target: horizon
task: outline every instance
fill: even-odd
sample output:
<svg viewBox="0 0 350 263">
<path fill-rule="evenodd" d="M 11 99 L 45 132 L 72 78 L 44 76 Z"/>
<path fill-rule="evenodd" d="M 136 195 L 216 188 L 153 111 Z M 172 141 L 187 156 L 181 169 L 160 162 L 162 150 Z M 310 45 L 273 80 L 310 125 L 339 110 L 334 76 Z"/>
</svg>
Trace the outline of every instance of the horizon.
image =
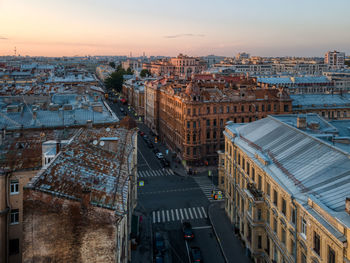
<svg viewBox="0 0 350 263">
<path fill-rule="evenodd" d="M 24 0 L 0 0 L 0 9 L 2 13 L 0 23 L 5 26 L 0 30 L 0 56 L 13 55 L 15 46 L 21 56 L 63 57 L 84 56 L 129 56 L 131 51 L 134 57 L 141 56 L 145 52 L 146 56 L 168 56 L 173 57 L 180 53 L 192 56 L 204 56 L 209 53 L 219 56 L 231 57 L 240 52 L 247 52 L 253 56 L 270 57 L 322 57 L 328 51 L 335 50 L 350 53 L 350 36 L 347 32 L 347 28 L 350 23 L 350 17 L 346 14 L 350 7 L 350 2 L 345 0 L 334 0 L 331 5 L 327 0 L 311 0 L 306 3 L 301 0 L 285 3 L 275 0 L 267 0 L 263 2 L 256 0 L 242 3 L 237 1 L 219 0 L 215 5 L 206 0 L 167 2 L 159 0 L 151 0 L 146 3 L 140 0 L 136 0 L 131 4 L 119 1 L 103 0 L 97 2 L 92 0 L 71 2 L 67 0 L 55 1 L 33 0 L 29 2 Z"/>
</svg>

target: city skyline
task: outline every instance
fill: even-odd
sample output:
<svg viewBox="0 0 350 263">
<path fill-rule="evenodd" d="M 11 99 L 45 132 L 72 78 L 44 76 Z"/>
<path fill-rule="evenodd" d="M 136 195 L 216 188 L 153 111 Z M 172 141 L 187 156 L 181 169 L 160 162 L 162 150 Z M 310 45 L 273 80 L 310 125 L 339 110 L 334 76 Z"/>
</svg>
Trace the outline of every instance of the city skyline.
<svg viewBox="0 0 350 263">
<path fill-rule="evenodd" d="M 144 54 L 174 56 L 180 53 L 196 56 L 212 54 L 230 56 L 242 51 L 261 56 L 322 56 L 329 50 L 340 50 L 350 54 L 350 35 L 346 34 L 350 19 L 346 12 L 350 6 L 350 2 L 343 0 L 333 1 L 331 6 L 326 0 L 319 1 L 311 0 L 307 2 L 299 0 L 288 3 L 272 0 L 264 1 L 264 3 L 254 0 L 245 3 L 221 0 L 213 4 L 208 1 L 177 1 L 172 3 L 156 0 L 146 2 L 136 1 L 131 4 L 126 2 L 103 0 L 105 1 L 51 1 L 35 0 L 30 2 L 22 0 L 15 1 L 1 0 L 0 5 L 1 14 L 0 21 L 3 26 L 0 31 L 0 55 L 13 55 L 15 46 L 18 54 L 36 56 L 130 55 L 138 56 Z"/>
</svg>

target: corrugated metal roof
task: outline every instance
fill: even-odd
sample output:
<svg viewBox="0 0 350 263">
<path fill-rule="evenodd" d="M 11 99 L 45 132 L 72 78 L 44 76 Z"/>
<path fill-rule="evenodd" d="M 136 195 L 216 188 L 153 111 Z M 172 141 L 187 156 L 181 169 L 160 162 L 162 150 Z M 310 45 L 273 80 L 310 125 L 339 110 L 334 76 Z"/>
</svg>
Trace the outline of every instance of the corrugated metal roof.
<svg viewBox="0 0 350 263">
<path fill-rule="evenodd" d="M 254 152 L 259 151 L 270 158 L 269 165 L 262 169 L 268 169 L 268 173 L 288 192 L 297 198 L 307 200 L 307 196 L 314 196 L 322 206 L 327 207 L 337 218 L 337 213 L 345 213 L 345 200 L 350 194 L 350 162 L 348 154 L 289 125 L 280 121 L 270 116 L 258 121 L 241 126 L 237 126 L 232 124 L 227 127 L 238 134 L 234 141 L 238 146 L 254 157 Z M 346 223 L 350 225 L 350 215 Z"/>
</svg>

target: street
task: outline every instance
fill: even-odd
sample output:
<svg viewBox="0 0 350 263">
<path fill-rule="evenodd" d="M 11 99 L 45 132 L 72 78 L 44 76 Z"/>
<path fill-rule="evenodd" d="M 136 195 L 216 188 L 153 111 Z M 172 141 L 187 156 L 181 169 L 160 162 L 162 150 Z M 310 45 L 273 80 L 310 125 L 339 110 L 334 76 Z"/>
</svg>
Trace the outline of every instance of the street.
<svg viewBox="0 0 350 263">
<path fill-rule="evenodd" d="M 156 157 L 153 149 L 149 148 L 142 136 L 138 135 L 138 183 L 142 182 L 142 186 L 138 186 L 138 205 L 135 210 L 135 214 L 142 217 L 140 238 L 137 250 L 132 250 L 132 262 L 138 263 L 145 262 L 155 262 L 156 254 L 160 254 L 154 249 L 155 235 L 156 232 L 164 236 L 165 244 L 165 251 L 162 252 L 163 256 L 162 261 L 156 262 L 191 262 L 190 253 L 191 247 L 199 247 L 201 252 L 202 261 L 220 263 L 225 261 L 219 245 L 208 217 L 208 207 L 211 202 L 219 202 L 212 199 L 211 192 L 213 189 L 217 189 L 212 183 L 212 179 L 208 178 L 207 173 L 194 176 L 188 176 L 180 164 L 176 164 L 172 162 L 170 156 L 166 156 L 166 147 L 159 142 L 155 143 L 154 137 L 150 136 L 150 130 L 142 123 L 138 122 L 138 128 L 148 136 L 158 150 L 163 153 L 164 157 L 170 161 L 170 167 L 163 168 L 160 162 Z M 129 110 L 127 106 L 116 103 L 109 103 L 113 111 L 122 119 L 126 113 L 130 116 L 135 116 Z M 191 222 L 194 236 L 193 240 L 189 241 L 185 241 L 182 230 L 182 222 Z M 122 106 L 125 112 L 119 110 Z"/>
</svg>

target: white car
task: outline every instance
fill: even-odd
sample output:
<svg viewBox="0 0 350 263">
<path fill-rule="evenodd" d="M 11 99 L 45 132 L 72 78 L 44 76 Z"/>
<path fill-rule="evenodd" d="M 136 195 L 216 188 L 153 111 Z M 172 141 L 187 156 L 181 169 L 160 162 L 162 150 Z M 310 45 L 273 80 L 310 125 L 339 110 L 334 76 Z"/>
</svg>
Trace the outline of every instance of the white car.
<svg viewBox="0 0 350 263">
<path fill-rule="evenodd" d="M 156 153 L 156 157 L 159 159 L 163 159 L 164 157 L 162 153 L 161 152 L 157 152 L 159 153 Z"/>
</svg>

